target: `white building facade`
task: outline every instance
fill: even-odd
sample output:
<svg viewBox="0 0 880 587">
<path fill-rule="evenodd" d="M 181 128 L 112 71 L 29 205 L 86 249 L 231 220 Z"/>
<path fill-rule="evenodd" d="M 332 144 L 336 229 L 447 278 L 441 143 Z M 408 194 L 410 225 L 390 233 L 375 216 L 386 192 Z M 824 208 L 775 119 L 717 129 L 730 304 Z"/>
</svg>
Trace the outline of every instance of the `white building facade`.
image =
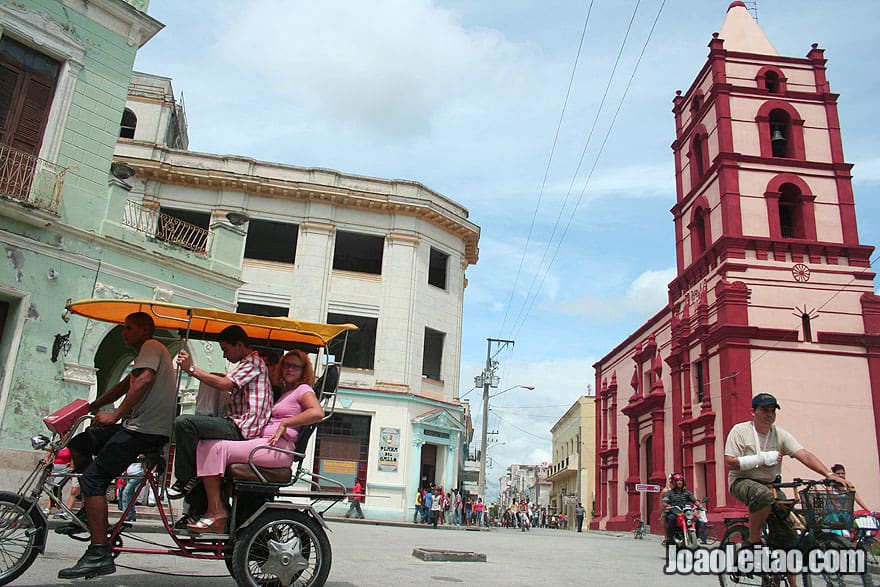
<svg viewBox="0 0 880 587">
<path fill-rule="evenodd" d="M 456 486 L 465 430 L 462 406 L 457 397 L 465 269 L 476 262 L 479 231 L 462 206 L 416 182 L 357 176 L 331 170 L 261 162 L 246 157 L 188 152 L 185 114 L 174 98 L 169 79 L 134 73 L 115 157 L 135 169 L 128 205 L 131 214 L 158 213 L 170 223 L 206 228 L 226 217 L 245 235 L 237 255 L 241 260 L 241 286 L 230 309 L 253 314 L 292 316 L 301 320 L 356 324 L 360 330 L 350 338 L 344 360 L 336 412 L 317 430 L 313 459 L 314 470 L 345 482 L 350 488 L 358 477 L 366 486 L 365 512 L 370 518 L 410 520 L 416 489 L 432 483 L 449 490 Z M 204 246 L 210 245 L 211 232 L 207 231 Z M 207 357 L 211 349 L 194 349 Z"/>
</svg>

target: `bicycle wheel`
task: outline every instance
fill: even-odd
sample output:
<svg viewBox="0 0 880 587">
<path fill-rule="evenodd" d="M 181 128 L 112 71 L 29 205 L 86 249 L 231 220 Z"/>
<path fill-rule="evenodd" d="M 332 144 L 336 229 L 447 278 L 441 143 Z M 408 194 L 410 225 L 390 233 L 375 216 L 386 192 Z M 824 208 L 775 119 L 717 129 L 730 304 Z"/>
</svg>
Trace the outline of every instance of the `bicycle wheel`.
<svg viewBox="0 0 880 587">
<path fill-rule="evenodd" d="M 846 587 L 853 586 L 872 587 L 870 572 L 859 574 L 847 574 L 839 572 L 822 572 L 820 573 L 806 573 L 802 575 L 805 587 Z M 815 536 L 815 548 L 823 551 L 834 550 L 843 551 L 841 559 L 846 558 L 846 554 L 854 551 L 852 544 L 840 536 L 829 533 L 823 533 Z"/>
<path fill-rule="evenodd" d="M 0 585 L 4 585 L 16 579 L 29 568 L 37 556 L 46 532 L 46 524 L 44 519 L 36 508 L 27 500 L 16 494 L 8 492 L 0 492 Z"/>
<path fill-rule="evenodd" d="M 727 529 L 718 547 L 723 550 L 729 545 L 734 545 L 734 557 L 739 551 L 739 549 L 748 544 L 749 531 L 747 526 L 743 525 L 736 525 Z M 722 587 L 728 587 L 742 585 L 750 585 L 761 586 L 763 583 L 763 578 L 761 574 L 732 572 L 719 574 L 719 581 Z"/>
<path fill-rule="evenodd" d="M 872 583 L 876 584 L 880 583 L 880 540 L 871 536 L 865 536 L 860 541 L 858 547 L 866 551 L 867 572 Z"/>
<path fill-rule="evenodd" d="M 718 535 L 718 531 L 715 526 L 709 524 L 707 531 L 707 545 L 714 545 L 722 538 Z"/>
</svg>

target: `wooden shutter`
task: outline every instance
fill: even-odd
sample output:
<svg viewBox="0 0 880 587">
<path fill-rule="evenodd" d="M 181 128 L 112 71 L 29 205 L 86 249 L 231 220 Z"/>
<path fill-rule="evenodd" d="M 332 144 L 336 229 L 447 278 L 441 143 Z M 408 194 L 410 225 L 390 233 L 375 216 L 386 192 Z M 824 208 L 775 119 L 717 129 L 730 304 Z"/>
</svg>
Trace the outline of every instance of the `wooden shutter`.
<svg viewBox="0 0 880 587">
<path fill-rule="evenodd" d="M 0 63 L 0 144 L 5 144 L 5 138 L 9 129 L 13 122 L 17 90 L 21 73 Z"/>
<path fill-rule="evenodd" d="M 60 71 L 60 63 L 30 47 L 4 36 L 0 40 L 0 143 L 34 155 L 38 154 L 54 93 L 56 81 Z"/>
<path fill-rule="evenodd" d="M 38 154 L 53 95 L 53 87 L 42 81 L 29 77 L 22 93 L 23 103 L 17 124 L 8 142 L 12 147 L 35 155 Z"/>
</svg>

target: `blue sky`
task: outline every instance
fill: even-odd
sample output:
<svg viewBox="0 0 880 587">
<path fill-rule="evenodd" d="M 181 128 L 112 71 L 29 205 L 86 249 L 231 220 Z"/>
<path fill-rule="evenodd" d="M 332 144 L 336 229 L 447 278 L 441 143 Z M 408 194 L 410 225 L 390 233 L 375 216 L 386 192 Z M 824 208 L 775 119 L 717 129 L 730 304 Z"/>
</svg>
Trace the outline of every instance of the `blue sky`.
<svg viewBox="0 0 880 587">
<path fill-rule="evenodd" d="M 351 173 L 418 181 L 466 206 L 481 232 L 479 263 L 467 270 L 460 390 L 464 394 L 485 365 L 487 337 L 514 339 L 516 346 L 499 354 L 500 391 L 516 385 L 535 385 L 535 390 L 513 389 L 492 401 L 489 430 L 499 430 L 489 477 L 497 479 L 509 464 L 550 461 L 550 428 L 593 379 L 592 364 L 663 306 L 675 264 L 671 207 L 675 201 L 672 100 L 676 89 L 686 90 L 704 62 L 712 32 L 720 30 L 729 2 L 712 0 L 527 1 L 523 0 L 332 0 L 180 1 L 152 0 L 149 13 L 167 26 L 138 53 L 137 70 L 171 77 L 177 95 L 186 98 L 191 150 L 235 154 L 301 166 L 327 167 Z M 880 77 L 874 51 L 880 1 L 761 0 L 757 4 L 758 22 L 781 55 L 804 56 L 814 41 L 826 50 L 831 90 L 838 93 L 846 160 L 854 164 L 854 184 L 861 242 L 872 245 L 880 243 L 880 157 L 875 109 Z M 480 423 L 479 390 L 467 394 Z M 589 9 L 589 19 L 575 73 L 571 75 Z"/>
</svg>

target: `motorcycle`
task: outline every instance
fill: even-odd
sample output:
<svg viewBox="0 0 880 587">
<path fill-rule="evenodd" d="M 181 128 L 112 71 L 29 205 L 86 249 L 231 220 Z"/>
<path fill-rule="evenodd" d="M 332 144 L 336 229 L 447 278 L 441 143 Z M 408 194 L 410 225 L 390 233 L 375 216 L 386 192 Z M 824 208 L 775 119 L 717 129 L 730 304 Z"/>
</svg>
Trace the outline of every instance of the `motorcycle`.
<svg viewBox="0 0 880 587">
<path fill-rule="evenodd" d="M 303 465 L 306 448 L 314 426 L 302 427 L 293 451 L 266 445 L 254 448 L 247 463 L 230 463 L 225 476 L 229 486 L 231 515 L 227 532 L 195 534 L 176 528 L 172 506 L 166 494 L 169 451 L 147 453 L 136 493 L 147 492 L 154 497 L 162 524 L 174 547 L 144 540 L 131 533 L 127 521 L 135 505 L 134 499 L 107 532 L 114 558 L 123 553 L 175 555 L 195 559 L 222 560 L 239 587 L 263 585 L 321 587 L 328 578 L 332 560 L 331 548 L 322 514 L 349 494 L 343 483 L 307 470 Z M 27 570 L 39 554 L 46 554 L 49 524 L 40 506 L 56 487 L 71 481 L 78 473 L 53 473 L 53 460 L 79 428 L 93 417 L 87 413 L 88 402 L 77 400 L 44 420 L 52 435 L 36 434 L 31 441 L 34 450 L 47 451 L 51 458 L 41 459 L 17 492 L 0 491 L 0 587 L 13 581 Z M 231 313 L 213 309 L 193 308 L 155 301 L 95 299 L 69 303 L 67 309 L 72 313 L 117 324 L 134 311 L 150 312 L 158 328 L 186 331 L 181 347 L 188 338 L 209 337 L 231 323 L 241 325 L 252 339 L 281 349 L 296 345 L 319 354 L 337 337 L 357 328 L 352 325 L 333 325 Z M 341 361 L 327 361 L 323 373 L 313 387 L 327 418 L 334 412 Z M 293 467 L 278 469 L 255 466 L 253 454 L 259 450 L 273 450 L 292 455 Z M 88 525 L 61 502 L 55 502 L 76 528 L 66 534 L 75 540 L 89 541 Z M 311 500 L 311 505 L 276 499 L 284 488 L 286 496 Z M 129 546 L 122 541 L 130 539 L 135 543 L 146 542 L 151 547 Z M 294 487 L 301 479 L 311 491 Z M 329 505 L 319 511 L 314 507 L 319 501 Z"/>
<path fill-rule="evenodd" d="M 673 538 L 676 547 L 680 549 L 688 549 L 692 550 L 696 549 L 698 544 L 696 528 L 696 509 L 692 504 L 688 504 L 683 507 L 674 506 L 669 510 L 676 515 L 676 526 Z"/>
<path fill-rule="evenodd" d="M 519 512 L 520 522 L 520 528 L 522 532 L 529 531 L 531 526 L 530 520 L 527 512 L 523 511 Z"/>
</svg>

